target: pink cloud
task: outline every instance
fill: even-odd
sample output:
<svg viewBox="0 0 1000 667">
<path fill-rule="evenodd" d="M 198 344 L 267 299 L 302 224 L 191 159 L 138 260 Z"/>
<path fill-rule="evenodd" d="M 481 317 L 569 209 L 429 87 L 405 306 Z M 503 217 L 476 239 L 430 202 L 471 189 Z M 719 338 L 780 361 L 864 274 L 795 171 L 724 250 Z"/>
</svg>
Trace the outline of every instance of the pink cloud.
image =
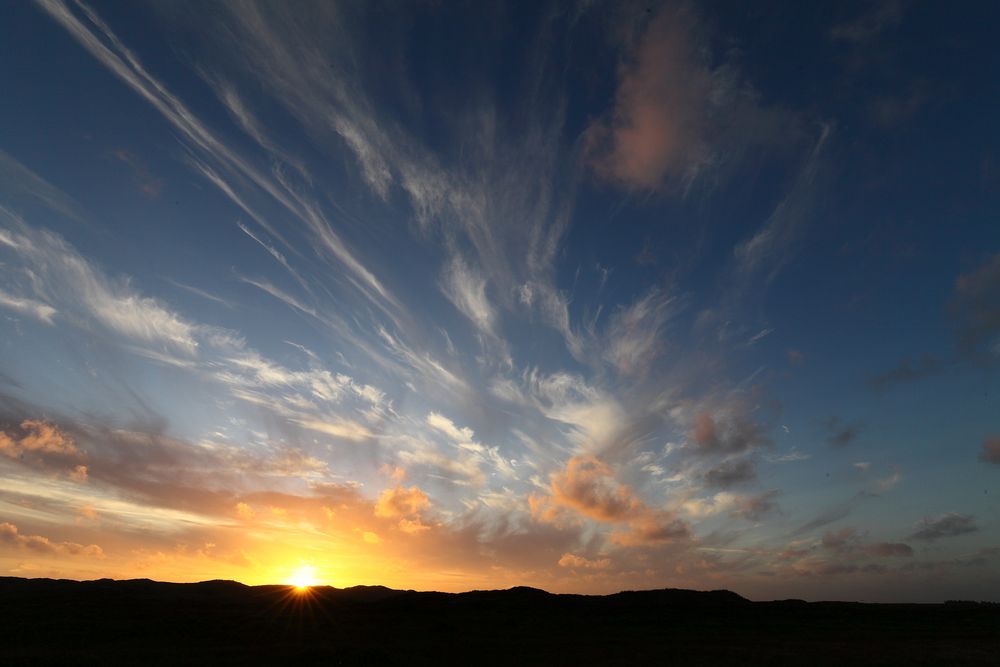
<svg viewBox="0 0 1000 667">
<path fill-rule="evenodd" d="M 705 139 L 707 121 L 706 107 L 710 102 L 713 86 L 713 74 L 693 38 L 698 26 L 691 12 L 683 8 L 666 8 L 658 14 L 645 31 L 630 58 L 620 67 L 618 88 L 611 117 L 594 123 L 587 129 L 586 146 L 591 165 L 599 177 L 627 188 L 655 190 L 668 178 L 690 181 L 711 159 L 711 151 Z"/>
</svg>

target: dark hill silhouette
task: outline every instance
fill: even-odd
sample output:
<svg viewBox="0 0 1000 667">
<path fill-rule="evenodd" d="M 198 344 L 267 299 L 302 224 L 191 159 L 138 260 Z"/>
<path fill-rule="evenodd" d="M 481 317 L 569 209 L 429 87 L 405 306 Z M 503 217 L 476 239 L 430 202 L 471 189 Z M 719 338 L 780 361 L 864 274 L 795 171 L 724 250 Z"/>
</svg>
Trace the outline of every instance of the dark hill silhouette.
<svg viewBox="0 0 1000 667">
<path fill-rule="evenodd" d="M 317 585 L 304 593 L 284 585 L 252 586 L 221 580 L 189 584 L 160 583 L 146 579 L 78 581 L 2 577 L 0 585 L 0 665 L 334 664 L 353 665 L 486 664 L 490 665 L 801 664 L 995 664 L 1000 651 L 1000 605 L 969 602 L 936 605 L 833 603 L 795 601 L 753 602 L 726 590 L 704 592 L 674 589 L 630 591 L 605 596 L 559 595 L 528 587 L 451 594 L 361 586 L 343 589 Z"/>
</svg>

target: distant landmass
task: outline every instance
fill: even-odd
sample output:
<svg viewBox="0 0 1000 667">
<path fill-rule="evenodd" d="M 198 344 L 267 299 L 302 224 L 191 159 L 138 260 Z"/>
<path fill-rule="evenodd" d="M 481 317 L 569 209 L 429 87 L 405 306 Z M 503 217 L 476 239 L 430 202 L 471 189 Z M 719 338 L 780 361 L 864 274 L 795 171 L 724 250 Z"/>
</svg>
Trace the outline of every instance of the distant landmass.
<svg viewBox="0 0 1000 667">
<path fill-rule="evenodd" d="M 597 596 L 554 594 L 527 587 L 453 594 L 395 590 L 379 586 L 294 588 L 286 585 L 248 586 L 230 580 L 183 584 L 138 580 L 75 581 L 0 577 L 0 665 L 90 665 L 265 664 L 350 665 L 632 665 L 795 664 L 800 665 L 997 664 L 1000 659 L 1000 605 L 987 603 L 884 604 L 784 601 L 752 602 L 730 591 L 648 590 Z"/>
</svg>

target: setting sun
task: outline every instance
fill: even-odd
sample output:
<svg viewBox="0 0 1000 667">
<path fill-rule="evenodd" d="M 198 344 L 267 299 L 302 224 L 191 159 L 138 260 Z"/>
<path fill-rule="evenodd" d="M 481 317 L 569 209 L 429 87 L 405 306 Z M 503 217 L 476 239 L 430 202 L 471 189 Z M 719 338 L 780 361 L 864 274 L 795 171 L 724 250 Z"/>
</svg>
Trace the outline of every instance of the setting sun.
<svg viewBox="0 0 1000 667">
<path fill-rule="evenodd" d="M 317 584 L 314 566 L 303 565 L 296 569 L 289 578 L 288 583 L 299 589 L 306 589 Z"/>
</svg>

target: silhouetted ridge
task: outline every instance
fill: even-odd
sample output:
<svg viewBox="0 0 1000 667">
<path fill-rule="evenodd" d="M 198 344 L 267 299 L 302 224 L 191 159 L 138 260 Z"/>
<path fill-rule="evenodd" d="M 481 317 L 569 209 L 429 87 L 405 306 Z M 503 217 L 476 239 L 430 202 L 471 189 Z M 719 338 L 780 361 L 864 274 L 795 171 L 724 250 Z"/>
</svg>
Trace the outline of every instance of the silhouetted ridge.
<svg viewBox="0 0 1000 667">
<path fill-rule="evenodd" d="M 282 664 L 398 665 L 781 664 L 839 665 L 882 664 L 994 664 L 1000 652 L 1000 605 L 960 601 L 936 605 L 785 601 L 752 602 L 728 590 L 700 591 L 677 589 L 626 591 L 610 595 L 555 594 L 529 587 L 450 593 L 394 590 L 383 586 L 313 587 L 301 592 L 288 585 L 248 586 L 224 579 L 187 584 L 157 582 L 146 579 L 78 581 L 0 577 L 0 665 L 71 665 Z"/>
<path fill-rule="evenodd" d="M 552 594 L 544 590 L 536 588 L 524 586 L 516 586 L 506 590 L 506 592 L 519 595 L 547 596 Z"/>
<path fill-rule="evenodd" d="M 655 590 L 631 591 L 624 591 L 608 596 L 615 599 L 628 600 L 645 604 L 688 604 L 701 606 L 706 605 L 724 605 L 747 604 L 751 601 L 731 591 L 724 590 L 701 591 L 686 589 L 653 589 Z"/>
<path fill-rule="evenodd" d="M 372 586 L 360 585 L 342 589 L 330 588 L 331 594 L 347 599 L 358 601 L 378 601 L 397 596 L 406 593 L 406 591 L 395 590 L 384 586 L 378 585 Z"/>
<path fill-rule="evenodd" d="M 509 600 L 516 599 L 529 599 L 534 600 L 554 595 L 544 590 L 523 586 L 518 586 L 507 589 L 475 590 L 457 594 L 464 598 L 486 598 L 505 599 Z"/>
</svg>

